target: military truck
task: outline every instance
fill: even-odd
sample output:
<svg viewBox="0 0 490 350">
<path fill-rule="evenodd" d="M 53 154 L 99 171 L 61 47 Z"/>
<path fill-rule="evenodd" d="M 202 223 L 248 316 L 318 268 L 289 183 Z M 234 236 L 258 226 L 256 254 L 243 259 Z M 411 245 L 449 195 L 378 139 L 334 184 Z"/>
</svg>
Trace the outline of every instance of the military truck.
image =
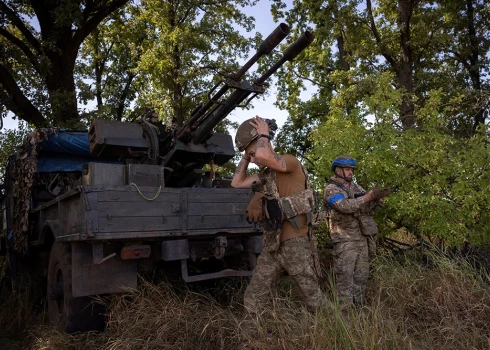
<svg viewBox="0 0 490 350">
<path fill-rule="evenodd" d="M 207 103 L 197 106 L 182 127 L 165 126 L 155 119 L 151 110 L 144 114 L 138 123 L 95 120 L 88 131 L 52 129 L 37 129 L 30 134 L 24 148 L 9 157 L 5 178 L 4 219 L 0 252 L 6 255 L 12 280 L 19 283 L 26 274 L 46 278 L 49 320 L 59 330 L 70 332 L 104 328 L 101 305 L 92 303 L 92 296 L 123 292 L 129 288 L 136 288 L 138 272 L 151 271 L 154 266 L 177 267 L 186 282 L 233 276 L 250 276 L 262 247 L 260 229 L 246 222 L 245 215 L 247 206 L 252 194 L 250 190 L 230 188 L 231 179 L 218 176 L 214 169 L 232 159 L 235 153 L 231 136 L 212 132 L 214 127 L 236 107 L 246 105 L 251 99 L 265 91 L 265 82 L 284 62 L 292 60 L 312 42 L 313 36 L 308 31 L 283 52 L 283 56 L 265 73 L 253 82 L 242 80 L 243 75 L 260 57 L 271 52 L 289 32 L 288 25 L 280 24 L 261 44 L 256 53 L 239 71 L 218 83 L 209 94 Z"/>
</svg>

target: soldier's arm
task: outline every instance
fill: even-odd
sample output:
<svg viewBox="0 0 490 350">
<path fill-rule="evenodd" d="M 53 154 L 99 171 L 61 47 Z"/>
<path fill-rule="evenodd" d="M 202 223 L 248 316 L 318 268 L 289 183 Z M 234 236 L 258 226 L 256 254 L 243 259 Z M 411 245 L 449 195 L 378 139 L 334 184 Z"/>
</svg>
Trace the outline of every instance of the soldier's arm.
<svg viewBox="0 0 490 350">
<path fill-rule="evenodd" d="M 260 180 L 258 175 L 254 174 L 250 176 L 247 176 L 247 169 L 249 164 L 249 160 L 247 158 L 243 157 L 239 163 L 235 171 L 231 184 L 232 187 L 237 188 L 250 188 L 253 183 Z"/>
<path fill-rule="evenodd" d="M 362 204 L 361 204 L 360 208 L 360 212 L 363 213 L 371 213 L 378 208 L 378 203 L 376 203 L 380 201 L 370 201 Z"/>
<path fill-rule="evenodd" d="M 344 195 L 342 191 L 336 186 L 327 186 L 324 193 L 324 201 L 325 207 L 330 207 L 335 209 L 342 213 L 349 214 L 355 213 L 359 211 L 361 206 L 364 202 L 363 197 L 356 198 L 350 199 Z"/>
<path fill-rule="evenodd" d="M 363 202 L 360 206 L 360 213 L 370 213 L 374 210 L 375 202 L 378 202 L 373 200 L 371 201 L 367 201 L 367 203 L 364 199 L 364 204 Z M 356 184 L 354 185 L 358 188 L 356 188 L 356 193 L 355 197 L 362 197 L 367 194 L 367 190 L 366 192 L 360 185 Z"/>
<path fill-rule="evenodd" d="M 267 137 L 260 136 L 257 140 L 257 144 L 255 152 L 255 161 L 260 164 L 276 171 L 280 172 L 284 172 L 288 171 L 286 161 L 283 156 L 277 154 L 272 148 L 270 141 Z M 251 125 L 256 128 L 258 135 L 269 135 L 269 127 L 265 121 L 257 115 Z"/>
</svg>

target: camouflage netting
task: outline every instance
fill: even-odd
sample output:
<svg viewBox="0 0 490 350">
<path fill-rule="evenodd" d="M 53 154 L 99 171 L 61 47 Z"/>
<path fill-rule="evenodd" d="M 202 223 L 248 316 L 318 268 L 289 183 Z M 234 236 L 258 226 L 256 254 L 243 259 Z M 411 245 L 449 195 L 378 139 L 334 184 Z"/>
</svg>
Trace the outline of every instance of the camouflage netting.
<svg viewBox="0 0 490 350">
<path fill-rule="evenodd" d="M 38 146 L 40 142 L 48 137 L 52 133 L 52 129 L 39 129 L 30 133 L 27 140 L 15 161 L 12 172 L 14 204 L 13 213 L 13 246 L 15 251 L 22 254 L 27 254 L 28 250 L 29 216 L 29 212 L 31 207 L 31 191 L 37 168 L 37 164 Z"/>
</svg>

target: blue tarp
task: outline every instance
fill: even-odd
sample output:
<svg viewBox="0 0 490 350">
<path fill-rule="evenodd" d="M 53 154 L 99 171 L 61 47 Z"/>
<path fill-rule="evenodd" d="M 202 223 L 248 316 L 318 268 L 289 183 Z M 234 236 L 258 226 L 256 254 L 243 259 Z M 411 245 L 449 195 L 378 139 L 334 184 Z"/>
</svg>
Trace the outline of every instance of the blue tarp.
<svg viewBox="0 0 490 350">
<path fill-rule="evenodd" d="M 119 163 L 123 163 L 113 159 L 108 160 L 94 157 L 90 155 L 88 136 L 87 131 L 73 131 L 57 130 L 49 136 L 47 140 L 43 140 L 40 145 L 41 148 L 38 155 L 38 160 L 37 169 L 39 173 L 48 172 L 73 172 L 82 171 L 83 165 L 92 162 Z"/>
<path fill-rule="evenodd" d="M 88 138 L 88 133 L 85 131 L 71 131 L 57 130 L 51 134 L 47 140 L 43 140 L 40 145 L 42 153 L 48 152 L 53 153 L 58 153 L 74 155 L 81 156 L 86 156 L 90 157 L 90 152 Z"/>
</svg>

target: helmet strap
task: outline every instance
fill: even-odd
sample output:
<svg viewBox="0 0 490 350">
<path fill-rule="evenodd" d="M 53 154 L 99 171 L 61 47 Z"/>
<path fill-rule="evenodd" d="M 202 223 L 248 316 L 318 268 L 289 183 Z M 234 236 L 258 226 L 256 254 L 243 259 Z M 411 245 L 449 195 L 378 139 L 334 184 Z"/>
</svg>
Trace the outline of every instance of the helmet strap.
<svg viewBox="0 0 490 350">
<path fill-rule="evenodd" d="M 348 183 L 352 182 L 352 179 L 350 179 L 346 178 L 345 172 L 343 167 L 341 168 L 342 172 L 342 176 L 338 175 L 337 172 L 335 172 L 336 176 L 340 177 L 341 178 L 347 182 L 350 182 Z"/>
</svg>

